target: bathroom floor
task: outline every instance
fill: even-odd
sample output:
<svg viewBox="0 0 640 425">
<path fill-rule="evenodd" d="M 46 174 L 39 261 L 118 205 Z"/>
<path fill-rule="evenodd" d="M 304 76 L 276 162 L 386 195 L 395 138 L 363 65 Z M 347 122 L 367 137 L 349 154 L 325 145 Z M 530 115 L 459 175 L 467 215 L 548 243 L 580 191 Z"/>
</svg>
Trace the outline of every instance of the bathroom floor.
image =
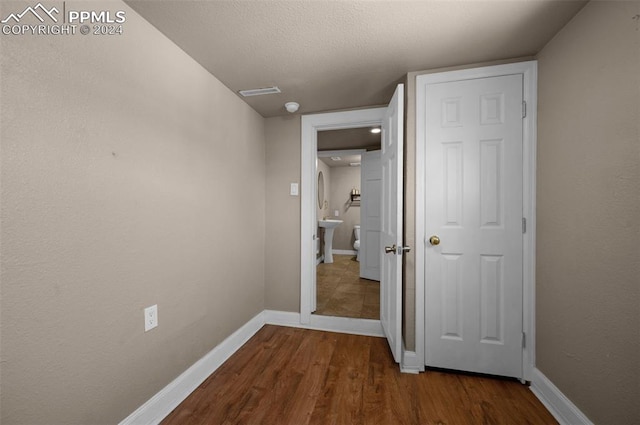
<svg viewBox="0 0 640 425">
<path fill-rule="evenodd" d="M 379 282 L 361 278 L 359 276 L 360 263 L 356 261 L 354 255 L 334 255 L 334 263 L 329 264 L 321 263 L 317 266 L 317 309 L 313 314 L 332 316 L 374 319 L 380 320 L 380 286 Z"/>
</svg>

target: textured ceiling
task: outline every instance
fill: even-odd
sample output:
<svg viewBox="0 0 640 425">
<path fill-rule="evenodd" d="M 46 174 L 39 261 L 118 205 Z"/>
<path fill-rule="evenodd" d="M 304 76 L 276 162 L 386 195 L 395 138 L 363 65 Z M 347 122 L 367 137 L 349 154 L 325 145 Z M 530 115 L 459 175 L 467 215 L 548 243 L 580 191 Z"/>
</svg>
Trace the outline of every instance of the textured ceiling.
<svg viewBox="0 0 640 425">
<path fill-rule="evenodd" d="M 370 133 L 370 128 L 354 128 L 348 129 L 321 131 L 317 132 L 317 147 L 318 151 L 330 151 L 350 149 L 360 149 L 375 150 L 381 148 L 381 133 L 376 134 Z"/>
<path fill-rule="evenodd" d="M 349 155 L 347 156 L 339 156 L 340 160 L 332 160 L 331 157 L 325 157 L 319 156 L 318 160 L 326 164 L 329 168 L 344 167 L 350 167 L 352 163 L 357 163 L 359 168 L 361 161 L 361 155 Z"/>
<path fill-rule="evenodd" d="M 407 72 L 534 55 L 585 5 L 583 1 L 516 0 L 510 1 L 346 1 L 277 1 L 238 0 L 174 1 L 128 0 L 128 4 L 232 90 L 277 86 L 282 90 L 282 94 L 245 98 L 246 102 L 265 117 L 287 114 L 283 106 L 288 100 L 301 103 L 300 113 L 305 113 L 386 104 L 389 100 L 396 84 L 403 79 Z"/>
</svg>

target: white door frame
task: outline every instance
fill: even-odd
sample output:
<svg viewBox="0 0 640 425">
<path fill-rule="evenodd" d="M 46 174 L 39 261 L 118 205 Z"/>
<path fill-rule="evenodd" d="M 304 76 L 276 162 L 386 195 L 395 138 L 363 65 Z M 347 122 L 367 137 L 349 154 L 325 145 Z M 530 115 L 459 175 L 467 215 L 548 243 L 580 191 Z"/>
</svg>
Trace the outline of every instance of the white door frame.
<svg viewBox="0 0 640 425">
<path fill-rule="evenodd" d="M 523 120 L 523 216 L 526 220 L 526 231 L 523 235 L 523 330 L 525 334 L 525 346 L 523 350 L 523 379 L 530 382 L 535 365 L 535 293 L 536 179 L 537 111 L 537 60 L 510 64 L 438 73 L 420 75 L 416 77 L 416 248 L 415 260 L 416 268 L 416 355 L 423 370 L 425 362 L 425 250 L 427 241 L 425 231 L 425 167 L 424 160 L 426 152 L 422 141 L 425 137 L 425 123 L 418 118 L 425 114 L 426 84 L 440 83 L 517 74 L 523 74 L 523 98 L 526 103 L 526 116 Z"/>
<path fill-rule="evenodd" d="M 387 108 L 383 107 L 349 111 L 303 115 L 301 122 L 301 282 L 300 323 L 314 325 L 313 320 L 318 318 L 311 315 L 313 296 L 312 290 L 315 279 L 315 238 L 317 229 L 316 216 L 316 178 L 317 132 L 321 131 L 376 126 L 380 126 Z M 322 318 L 323 327 L 328 330 L 332 330 L 328 323 L 336 323 L 335 330 L 339 330 L 339 322 L 347 323 L 350 328 L 357 329 L 361 327 L 369 329 L 373 326 L 381 331 L 380 320 L 374 321 L 369 319 L 337 318 L 333 321 Z"/>
</svg>

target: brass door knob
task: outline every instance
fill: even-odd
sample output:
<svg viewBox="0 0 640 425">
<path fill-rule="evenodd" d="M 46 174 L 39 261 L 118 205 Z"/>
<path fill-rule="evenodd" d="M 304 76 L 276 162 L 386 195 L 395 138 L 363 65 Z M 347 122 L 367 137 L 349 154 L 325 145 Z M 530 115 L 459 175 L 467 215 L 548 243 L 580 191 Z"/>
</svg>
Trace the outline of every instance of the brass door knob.
<svg viewBox="0 0 640 425">
<path fill-rule="evenodd" d="M 429 238 L 429 240 L 430 244 L 435 246 L 440 244 L 440 239 L 438 236 L 434 235 Z"/>
</svg>

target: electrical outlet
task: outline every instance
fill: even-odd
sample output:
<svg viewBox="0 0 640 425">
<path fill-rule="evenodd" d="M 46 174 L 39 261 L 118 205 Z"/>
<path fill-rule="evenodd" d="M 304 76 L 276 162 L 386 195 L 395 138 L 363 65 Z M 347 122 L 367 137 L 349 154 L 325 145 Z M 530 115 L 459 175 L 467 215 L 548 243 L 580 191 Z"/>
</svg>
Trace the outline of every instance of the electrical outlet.
<svg viewBox="0 0 640 425">
<path fill-rule="evenodd" d="M 158 310 L 157 305 L 150 306 L 144 309 L 144 316 L 145 332 L 146 332 L 158 326 Z"/>
</svg>

